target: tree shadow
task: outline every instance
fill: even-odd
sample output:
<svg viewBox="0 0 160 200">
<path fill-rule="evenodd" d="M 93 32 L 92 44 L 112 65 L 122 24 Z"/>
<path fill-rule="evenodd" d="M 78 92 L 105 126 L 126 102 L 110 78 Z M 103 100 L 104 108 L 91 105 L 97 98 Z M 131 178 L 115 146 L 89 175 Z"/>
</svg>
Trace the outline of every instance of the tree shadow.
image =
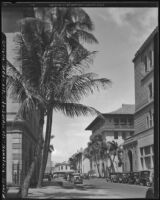
<svg viewBox="0 0 160 200">
<path fill-rule="evenodd" d="M 52 193 L 43 193 L 43 196 L 39 197 L 41 196 L 36 195 L 30 198 L 37 198 L 42 199 L 40 198 L 49 199 L 57 199 L 61 198 L 68 199 L 76 199 L 87 198 L 87 200 L 90 196 L 90 199 L 93 199 L 93 193 L 88 193 L 72 192 L 68 193 L 64 192 L 55 192 L 57 193 L 52 194 L 54 193 L 50 194 Z M 94 197 L 95 195 L 95 199 L 97 199 L 97 197 L 100 198 L 104 198 L 104 199 L 108 196 L 110 195 L 104 194 L 98 194 L 96 195 L 95 193 Z"/>
</svg>

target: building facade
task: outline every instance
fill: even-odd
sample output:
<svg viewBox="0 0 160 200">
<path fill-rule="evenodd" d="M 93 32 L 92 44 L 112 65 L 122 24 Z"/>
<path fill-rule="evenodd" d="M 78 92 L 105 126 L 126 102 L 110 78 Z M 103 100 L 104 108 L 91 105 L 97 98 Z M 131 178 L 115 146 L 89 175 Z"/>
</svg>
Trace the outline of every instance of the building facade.
<svg viewBox="0 0 160 200">
<path fill-rule="evenodd" d="M 92 132 L 92 136 L 91 134 L 90 139 L 95 138 L 93 137 L 99 134 L 102 134 L 104 138 L 108 141 L 112 142 L 113 141 L 117 142 L 118 146 L 123 145 L 125 139 L 130 138 L 133 134 L 134 136 L 134 118 L 135 106 L 130 104 L 122 104 L 122 107 L 114 111 L 109 113 L 103 114 L 104 119 L 103 119 L 99 116 L 95 118 L 92 122 L 86 129 L 87 130 L 91 130 Z M 119 162 L 118 157 L 115 157 L 114 162 L 114 167 L 117 172 L 119 172 L 123 171 L 123 165 L 119 167 L 118 162 Z M 102 160 L 99 160 L 99 166 L 101 174 L 103 174 L 103 164 Z M 95 170 L 98 176 L 96 165 L 93 161 L 92 164 L 92 170 Z M 107 165 L 111 165 L 111 163 L 106 163 L 105 161 L 105 168 L 106 166 Z"/>
<path fill-rule="evenodd" d="M 7 147 L 6 154 L 7 168 L 6 172 L 7 176 L 7 184 L 20 186 L 22 183 L 27 173 L 34 156 L 37 140 L 37 134 L 36 130 L 38 130 L 36 126 L 38 122 L 38 114 L 36 119 L 29 122 L 24 120 L 19 119 L 15 119 L 16 116 L 20 106 L 20 104 L 16 103 L 15 103 L 11 100 L 8 99 L 7 104 L 7 137 L 6 135 L 7 142 L 6 140 Z M 31 182 L 32 185 L 35 185 L 38 178 L 38 172 L 39 164 L 37 164 L 36 169 Z"/>
<path fill-rule="evenodd" d="M 158 33 L 158 28 L 156 28 L 146 40 L 137 52 L 133 60 L 134 65 L 135 85 L 135 114 L 134 118 L 135 130 L 133 137 L 125 141 L 124 146 L 124 151 L 126 160 L 125 161 L 125 170 L 127 171 L 148 170 L 152 170 L 154 167 L 154 68 L 156 57 L 159 55 L 156 55 L 157 50 L 155 49 L 157 45 L 158 41 L 156 40 L 156 36 Z"/>
<path fill-rule="evenodd" d="M 17 186 L 21 185 L 27 173 L 34 156 L 36 146 L 37 138 L 37 125 L 39 122 L 39 117 L 38 110 L 36 118 L 29 121 L 23 120 L 19 118 L 15 119 L 20 106 L 16 101 L 7 97 L 7 119 L 6 142 L 6 180 L 7 184 L 13 185 L 17 185 Z M 25 17 L 33 17 L 34 13 L 32 8 L 20 8 L 5 7 L 5 5 L 2 9 L 2 32 L 6 35 L 7 49 L 7 58 L 10 62 L 14 61 L 14 56 L 16 56 L 13 50 L 14 48 L 13 40 L 15 33 L 19 31 L 19 27 L 17 21 Z M 38 177 L 39 164 L 37 164 L 35 172 L 33 175 L 31 184 L 35 184 Z"/>
</svg>

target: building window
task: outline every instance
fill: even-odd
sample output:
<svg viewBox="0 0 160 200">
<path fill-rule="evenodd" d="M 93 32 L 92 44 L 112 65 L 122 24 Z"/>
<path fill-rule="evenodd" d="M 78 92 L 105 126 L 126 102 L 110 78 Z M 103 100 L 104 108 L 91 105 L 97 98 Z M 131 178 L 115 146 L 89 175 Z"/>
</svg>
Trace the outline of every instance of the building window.
<svg viewBox="0 0 160 200">
<path fill-rule="evenodd" d="M 153 86 L 152 81 L 148 86 L 148 94 L 149 100 L 152 100 L 153 98 Z"/>
<path fill-rule="evenodd" d="M 63 166 L 61 166 L 61 170 L 63 170 Z"/>
<path fill-rule="evenodd" d="M 145 155 L 146 155 L 150 154 L 150 146 L 146 146 L 145 148 L 144 146 L 144 151 Z"/>
<path fill-rule="evenodd" d="M 114 132 L 114 139 L 118 139 L 118 132 Z"/>
<path fill-rule="evenodd" d="M 128 119 L 128 123 L 131 127 L 133 124 L 133 120 L 132 119 Z"/>
<path fill-rule="evenodd" d="M 67 164 L 66 166 L 66 171 L 67 169 Z"/>
<path fill-rule="evenodd" d="M 121 124 L 124 125 L 126 124 L 126 119 L 125 118 L 121 118 Z"/>
<path fill-rule="evenodd" d="M 140 151 L 142 157 L 143 155 L 143 148 L 140 148 Z"/>
<path fill-rule="evenodd" d="M 117 118 L 114 119 L 114 124 L 117 125 L 119 125 L 119 119 Z"/>
<path fill-rule="evenodd" d="M 148 54 L 149 65 L 150 71 L 153 67 L 153 51 L 151 49 Z"/>
<path fill-rule="evenodd" d="M 143 158 L 141 158 L 141 163 L 142 169 L 144 169 L 143 160 Z"/>
<path fill-rule="evenodd" d="M 147 60 L 147 56 L 145 54 L 144 59 L 145 72 L 147 73 L 148 71 Z"/>
<path fill-rule="evenodd" d="M 149 116 L 147 114 L 146 121 L 146 128 L 150 128 L 149 123 Z"/>
<path fill-rule="evenodd" d="M 150 146 L 147 146 L 140 148 L 140 156 L 142 170 L 143 169 L 145 170 L 153 168 L 153 159 L 154 155 L 152 149 L 153 145 L 148 145 Z"/>
<path fill-rule="evenodd" d="M 153 112 L 151 111 L 149 111 L 150 124 L 150 127 L 153 127 Z"/>
<path fill-rule="evenodd" d="M 21 158 L 21 153 L 14 153 L 12 154 L 13 160 L 20 160 Z"/>
<path fill-rule="evenodd" d="M 147 169 L 151 169 L 151 157 L 147 156 L 149 157 L 146 157 L 144 158 L 146 167 Z"/>
<path fill-rule="evenodd" d="M 154 122 L 153 117 L 153 110 L 150 110 L 148 114 L 147 113 L 146 122 L 146 128 L 150 128 L 153 127 L 154 123 L 153 125 Z"/>
<path fill-rule="evenodd" d="M 21 149 L 21 143 L 12 143 L 12 148 L 15 149 Z"/>
</svg>

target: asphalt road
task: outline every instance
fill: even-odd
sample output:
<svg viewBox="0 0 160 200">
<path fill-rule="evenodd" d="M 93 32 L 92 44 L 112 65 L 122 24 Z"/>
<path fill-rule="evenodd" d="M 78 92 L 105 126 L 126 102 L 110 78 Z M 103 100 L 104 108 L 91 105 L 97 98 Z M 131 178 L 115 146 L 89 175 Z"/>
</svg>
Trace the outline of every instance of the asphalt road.
<svg viewBox="0 0 160 200">
<path fill-rule="evenodd" d="M 94 197 L 95 199 L 102 198 L 106 199 L 117 198 L 123 199 L 126 198 L 145 198 L 147 187 L 143 186 L 124 184 L 116 183 L 112 183 L 108 182 L 108 183 L 103 179 L 94 178 L 89 180 L 84 180 L 83 184 L 78 184 L 74 185 L 67 181 L 62 180 L 57 180 L 50 183 L 51 184 L 45 186 L 40 189 L 34 188 L 36 189 L 29 189 L 29 193 L 28 198 L 45 199 L 74 199 L 89 198 L 93 199 Z M 59 185 L 54 184 L 61 181 L 63 181 L 63 184 Z"/>
</svg>

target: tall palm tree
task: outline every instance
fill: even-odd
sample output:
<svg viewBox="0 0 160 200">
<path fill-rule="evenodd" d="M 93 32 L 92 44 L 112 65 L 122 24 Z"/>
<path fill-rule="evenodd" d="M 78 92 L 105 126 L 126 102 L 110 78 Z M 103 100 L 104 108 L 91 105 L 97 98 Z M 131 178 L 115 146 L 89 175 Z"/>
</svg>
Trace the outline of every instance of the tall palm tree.
<svg viewBox="0 0 160 200">
<path fill-rule="evenodd" d="M 58 13 L 54 19 L 53 21 L 53 17 L 49 20 L 54 28 L 53 29 L 54 34 L 52 34 L 52 40 L 53 39 L 52 45 L 56 47 L 60 47 L 61 51 L 59 51 L 58 58 L 54 59 L 58 61 L 58 63 L 56 63 L 58 66 L 58 74 L 62 67 L 63 71 L 62 76 L 62 79 L 69 75 L 69 71 L 71 74 L 71 66 L 75 66 L 73 67 L 75 68 L 72 67 L 72 72 L 76 70 L 81 70 L 80 66 L 82 61 L 84 62 L 85 61 L 84 65 L 88 66 L 88 62 L 90 61 L 90 57 L 96 53 L 94 52 L 90 52 L 85 49 L 80 43 L 79 40 L 82 39 L 89 42 L 97 42 L 96 38 L 90 33 L 85 30 L 92 30 L 93 26 L 89 17 L 82 9 L 78 8 L 79 9 L 71 8 L 61 9 L 55 8 L 53 13 Z M 48 148 L 49 140 L 49 133 L 47 138 L 46 136 L 46 145 L 44 149 L 44 154 L 43 158 L 44 158 L 41 163 L 41 171 L 39 179 L 39 184 L 37 185 L 41 186 L 44 170 L 46 163 L 47 153 L 46 149 Z M 86 88 L 82 91 L 81 92 L 79 87 L 79 94 L 74 95 L 74 99 L 76 96 L 79 100 L 79 96 L 85 93 L 88 86 L 89 81 L 86 85 L 82 84 Z M 48 78 L 48 72 L 50 72 L 49 68 L 45 68 L 44 72 L 43 81 L 45 82 L 47 76 L 47 80 Z M 105 83 L 105 79 L 101 80 L 97 80 L 96 83 L 101 82 Z M 61 88 L 60 91 L 63 91 L 64 83 L 63 83 Z M 73 91 L 71 95 L 70 93 L 70 98 L 72 98 L 73 100 Z M 60 27 L 55 29 L 58 30 L 58 36 L 56 30 L 54 29 L 58 26 Z M 90 81 L 90 85 L 92 84 L 93 87 L 93 81 Z M 55 48 L 54 52 L 57 52 L 57 48 Z M 54 75 L 52 76 L 52 80 L 55 73 L 55 68 L 54 70 Z M 64 43 L 67 44 L 67 49 L 64 44 Z M 75 78 L 78 78 L 78 76 L 73 78 L 75 82 Z M 53 37 L 57 37 L 54 41 Z M 66 58 L 67 52 L 68 54 L 68 58 Z M 78 79 L 77 81 L 75 84 L 78 84 Z M 59 97 L 64 96 L 60 94 Z M 61 48 L 59 44 L 63 44 L 61 46 Z M 61 57 L 61 62 L 60 59 L 59 54 Z M 58 86 L 61 86 L 60 82 Z M 79 84 L 80 82 L 82 80 L 79 80 Z M 54 58 L 55 58 L 55 53 L 54 54 Z M 53 96 L 52 98 L 56 99 Z M 89 79 L 89 75 L 87 75 L 88 77 Z M 71 84 L 73 85 L 73 81 Z M 68 60 L 69 62 L 66 61 Z M 69 81 L 71 80 L 66 80 Z"/>
<path fill-rule="evenodd" d="M 41 118 L 44 122 L 44 116 L 47 115 L 46 137 L 45 139 L 43 155 L 43 167 L 41 167 L 40 174 L 43 175 L 47 159 L 50 137 L 52 122 L 52 114 L 53 110 L 58 110 L 62 111 L 67 115 L 72 117 L 76 115 L 85 115 L 88 113 L 96 114 L 95 109 L 82 105 L 78 103 L 82 96 L 85 96 L 89 92 L 93 93 L 94 87 L 99 88 L 100 85 L 104 86 L 111 82 L 107 79 L 97 79 L 91 74 L 84 75 L 83 72 L 84 65 L 88 66 L 88 65 L 91 60 L 91 56 L 96 52 L 88 52 L 79 42 L 76 49 L 72 47 L 68 52 L 68 44 L 64 38 L 63 34 L 58 35 L 55 31 L 54 35 L 53 33 L 46 29 L 46 24 L 41 20 L 29 18 L 21 21 L 21 32 L 18 36 L 19 52 L 17 59 L 22 62 L 22 67 L 21 72 L 23 73 L 18 75 L 18 80 L 21 85 L 21 90 L 18 91 L 17 95 L 22 95 L 25 87 L 28 97 L 24 96 L 23 102 L 23 107 L 24 109 L 27 102 L 28 107 L 34 103 L 34 105 L 42 110 Z M 22 196 L 26 196 L 28 190 L 26 190 L 29 184 L 31 176 L 34 170 L 34 166 L 22 185 Z M 12 74 L 9 78 L 10 80 L 9 84 L 11 85 L 16 80 L 11 78 L 12 76 L 16 76 L 17 71 L 12 69 Z M 14 87 L 19 87 L 15 83 Z M 78 72 L 81 74 L 76 74 Z"/>
</svg>

